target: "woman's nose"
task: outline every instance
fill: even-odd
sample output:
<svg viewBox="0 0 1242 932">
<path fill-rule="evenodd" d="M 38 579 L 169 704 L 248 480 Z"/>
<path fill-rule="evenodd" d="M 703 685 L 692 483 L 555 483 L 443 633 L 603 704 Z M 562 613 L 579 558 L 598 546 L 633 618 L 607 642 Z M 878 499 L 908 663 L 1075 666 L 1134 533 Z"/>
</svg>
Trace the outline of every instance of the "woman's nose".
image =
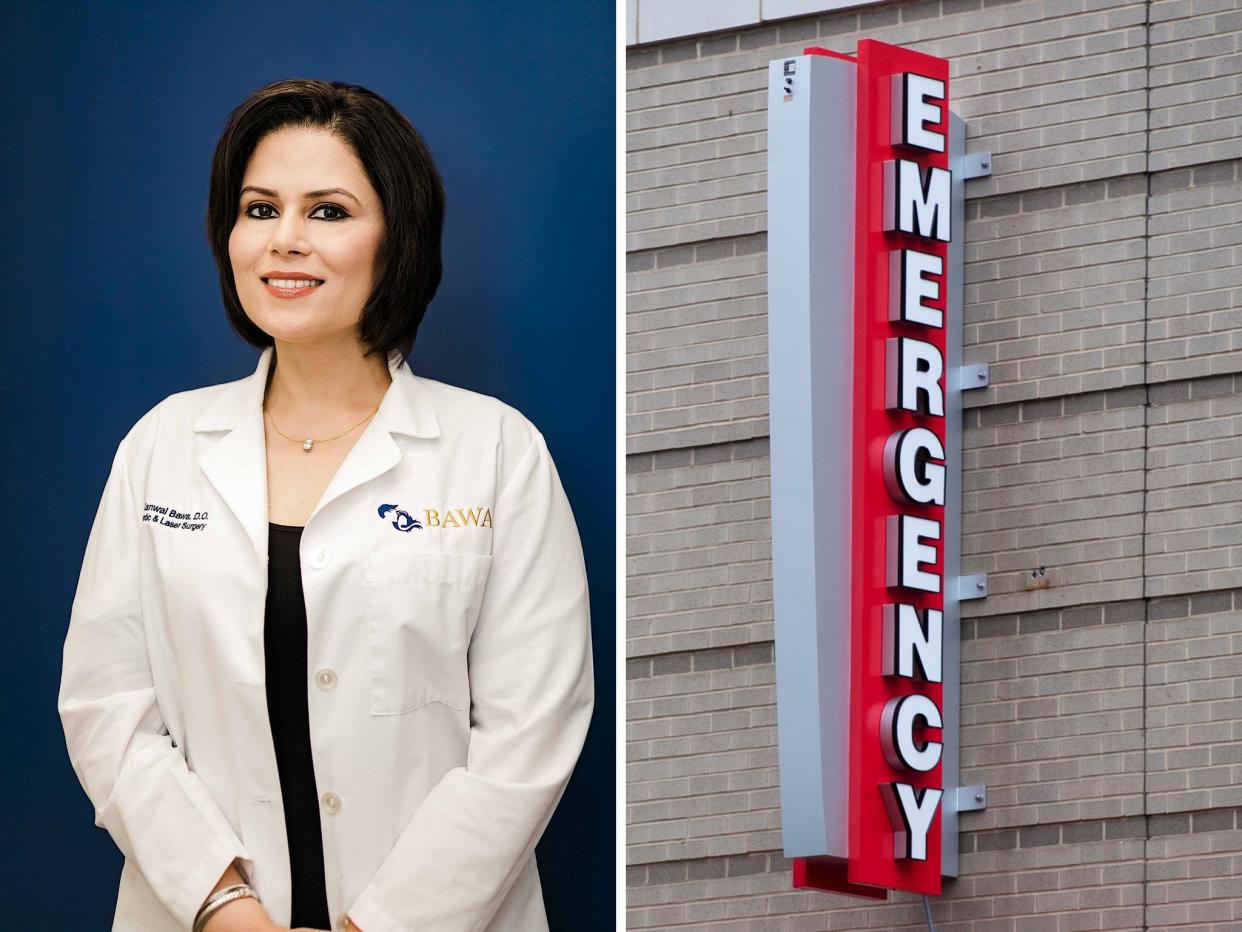
<svg viewBox="0 0 1242 932">
<path fill-rule="evenodd" d="M 269 245 L 272 250 L 278 252 L 288 252 L 293 251 L 304 253 L 308 251 L 306 220 L 292 210 L 275 219 L 271 226 L 271 236 Z"/>
</svg>

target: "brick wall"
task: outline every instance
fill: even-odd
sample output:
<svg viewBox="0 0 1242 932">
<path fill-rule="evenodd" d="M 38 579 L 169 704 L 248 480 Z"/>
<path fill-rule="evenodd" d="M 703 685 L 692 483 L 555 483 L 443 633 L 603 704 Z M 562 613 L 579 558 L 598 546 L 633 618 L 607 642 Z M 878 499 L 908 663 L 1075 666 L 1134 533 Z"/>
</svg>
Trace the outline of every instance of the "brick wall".
<svg viewBox="0 0 1242 932">
<path fill-rule="evenodd" d="M 765 64 L 813 44 L 848 52 L 865 35 L 950 58 L 954 107 L 967 121 L 969 149 L 992 151 L 994 175 L 967 185 L 965 361 L 990 363 L 991 386 L 969 395 L 964 434 L 963 571 L 989 573 L 990 598 L 964 604 L 962 659 L 962 781 L 989 785 L 989 808 L 962 816 L 962 875 L 934 905 L 937 930 L 1242 929 L 1242 556 L 1242 1 L 1167 0 L 1163 2 L 922 0 L 894 3 L 630 49 L 628 77 L 628 915 L 631 928 L 755 930 L 925 929 L 921 902 L 901 894 L 885 905 L 793 889 L 781 848 L 772 655 L 766 337 Z"/>
</svg>

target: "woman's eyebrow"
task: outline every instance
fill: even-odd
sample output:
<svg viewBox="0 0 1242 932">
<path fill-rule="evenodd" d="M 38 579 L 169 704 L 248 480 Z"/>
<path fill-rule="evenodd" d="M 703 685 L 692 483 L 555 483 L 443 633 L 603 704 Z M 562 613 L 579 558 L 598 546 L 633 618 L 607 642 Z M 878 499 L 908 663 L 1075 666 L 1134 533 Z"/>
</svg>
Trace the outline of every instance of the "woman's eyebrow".
<svg viewBox="0 0 1242 932">
<path fill-rule="evenodd" d="M 332 194 L 340 194 L 350 198 L 361 206 L 357 198 L 346 190 L 341 188 L 332 188 L 307 192 L 303 197 L 307 199 L 320 197 Z M 247 191 L 251 191 L 269 197 L 280 198 L 276 191 L 260 187 L 248 185 L 242 188 L 240 193 L 244 195 Z"/>
</svg>

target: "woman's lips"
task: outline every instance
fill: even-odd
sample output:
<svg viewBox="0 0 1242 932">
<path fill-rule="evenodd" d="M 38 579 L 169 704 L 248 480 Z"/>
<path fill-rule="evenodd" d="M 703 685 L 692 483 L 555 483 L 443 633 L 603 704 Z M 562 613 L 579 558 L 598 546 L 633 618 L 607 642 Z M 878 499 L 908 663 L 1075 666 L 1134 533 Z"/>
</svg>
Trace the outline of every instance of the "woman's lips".
<svg viewBox="0 0 1242 932">
<path fill-rule="evenodd" d="M 294 298 L 309 294 L 323 285 L 309 285 L 292 288 L 288 288 L 278 287 L 269 282 L 264 282 L 266 289 L 273 295 L 282 298 Z"/>
</svg>

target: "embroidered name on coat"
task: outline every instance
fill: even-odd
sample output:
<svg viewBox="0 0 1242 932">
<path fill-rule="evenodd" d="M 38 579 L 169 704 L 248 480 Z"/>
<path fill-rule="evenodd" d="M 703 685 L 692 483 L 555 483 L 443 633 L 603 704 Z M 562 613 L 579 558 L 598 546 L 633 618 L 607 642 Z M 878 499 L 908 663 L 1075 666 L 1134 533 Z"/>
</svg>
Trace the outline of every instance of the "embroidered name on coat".
<svg viewBox="0 0 1242 932">
<path fill-rule="evenodd" d="M 434 509 L 423 509 L 426 527 L 456 528 L 474 527 L 493 527 L 490 508 L 479 506 L 470 508 L 446 508 L 442 511 Z"/>
<path fill-rule="evenodd" d="M 193 532 L 204 530 L 207 525 L 208 512 L 204 511 L 183 512 L 171 507 L 145 502 L 141 521 L 147 523 L 156 524 L 173 529 Z"/>
</svg>

